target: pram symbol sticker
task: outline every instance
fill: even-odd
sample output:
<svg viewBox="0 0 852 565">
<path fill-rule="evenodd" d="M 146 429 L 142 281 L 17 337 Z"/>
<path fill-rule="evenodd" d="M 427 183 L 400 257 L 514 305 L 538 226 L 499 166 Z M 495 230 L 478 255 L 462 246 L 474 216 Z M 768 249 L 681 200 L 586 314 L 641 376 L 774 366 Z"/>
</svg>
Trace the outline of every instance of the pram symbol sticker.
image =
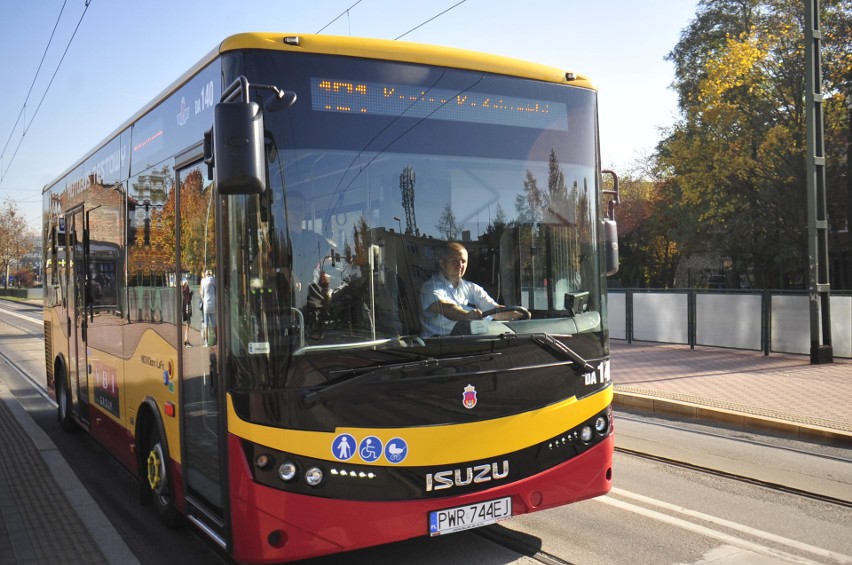
<svg viewBox="0 0 852 565">
<path fill-rule="evenodd" d="M 390 463 L 397 464 L 401 462 L 406 458 L 408 451 L 407 443 L 402 438 L 393 438 L 387 442 L 385 450 L 385 457 Z"/>
</svg>

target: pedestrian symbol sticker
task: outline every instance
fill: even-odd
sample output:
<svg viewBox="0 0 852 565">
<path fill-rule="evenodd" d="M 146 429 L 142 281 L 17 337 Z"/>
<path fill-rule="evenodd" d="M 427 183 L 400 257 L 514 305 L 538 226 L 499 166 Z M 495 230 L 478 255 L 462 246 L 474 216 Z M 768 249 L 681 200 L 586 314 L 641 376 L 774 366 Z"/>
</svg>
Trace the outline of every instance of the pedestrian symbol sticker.
<svg viewBox="0 0 852 565">
<path fill-rule="evenodd" d="M 332 453 L 335 458 L 342 461 L 349 460 L 354 454 L 357 443 L 352 435 L 344 433 L 336 436 L 332 443 Z"/>
<path fill-rule="evenodd" d="M 390 463 L 398 464 L 406 458 L 408 449 L 407 443 L 402 438 L 394 438 L 389 440 L 385 449 L 385 456 Z"/>
<path fill-rule="evenodd" d="M 364 462 L 371 463 L 380 458 L 383 449 L 383 445 L 380 439 L 374 436 L 368 436 L 361 441 L 359 445 L 359 455 Z"/>
</svg>

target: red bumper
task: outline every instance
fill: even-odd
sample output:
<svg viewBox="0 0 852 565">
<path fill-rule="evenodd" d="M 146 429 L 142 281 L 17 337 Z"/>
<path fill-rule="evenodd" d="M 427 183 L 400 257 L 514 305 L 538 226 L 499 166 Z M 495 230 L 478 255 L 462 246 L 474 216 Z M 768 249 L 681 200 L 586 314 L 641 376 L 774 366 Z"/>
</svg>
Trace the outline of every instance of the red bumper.
<svg viewBox="0 0 852 565">
<path fill-rule="evenodd" d="M 508 496 L 512 497 L 513 514 L 518 515 L 563 505 L 605 494 L 610 490 L 613 438 L 611 434 L 606 440 L 578 457 L 532 477 L 477 493 L 449 498 L 386 502 L 349 501 L 293 494 L 263 486 L 254 482 L 242 452 L 239 439 L 234 436 L 229 437 L 231 455 L 230 460 L 233 557 L 238 561 L 248 563 L 272 563 L 300 559 L 372 546 L 428 535 L 428 515 L 430 511 Z"/>
</svg>

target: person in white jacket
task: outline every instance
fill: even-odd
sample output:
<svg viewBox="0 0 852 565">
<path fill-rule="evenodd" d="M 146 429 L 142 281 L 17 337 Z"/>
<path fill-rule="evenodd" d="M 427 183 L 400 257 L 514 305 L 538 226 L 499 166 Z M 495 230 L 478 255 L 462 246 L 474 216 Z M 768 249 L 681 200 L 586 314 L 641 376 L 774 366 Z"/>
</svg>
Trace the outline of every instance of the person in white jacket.
<svg viewBox="0 0 852 565">
<path fill-rule="evenodd" d="M 216 344 L 216 282 L 211 270 L 207 269 L 205 272 L 200 285 L 202 318 L 202 326 L 203 344 L 205 347 Z"/>
</svg>

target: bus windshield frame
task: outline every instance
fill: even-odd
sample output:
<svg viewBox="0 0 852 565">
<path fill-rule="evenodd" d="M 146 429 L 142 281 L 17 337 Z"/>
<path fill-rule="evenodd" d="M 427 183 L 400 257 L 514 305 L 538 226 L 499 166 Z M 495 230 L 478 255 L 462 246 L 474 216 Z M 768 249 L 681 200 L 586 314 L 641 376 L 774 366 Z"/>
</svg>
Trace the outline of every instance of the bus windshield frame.
<svg viewBox="0 0 852 565">
<path fill-rule="evenodd" d="M 422 325 L 420 287 L 438 272 L 442 249 L 450 240 L 462 243 L 470 256 L 464 279 L 479 285 L 500 304 L 529 311 L 532 318 L 502 321 L 486 318 L 459 336 L 555 335 L 569 340 L 582 359 L 606 356 L 606 311 L 603 267 L 596 92 L 590 89 L 445 67 L 337 56 L 254 51 L 243 53 L 239 67 L 260 82 L 296 91 L 299 101 L 286 111 L 265 113 L 267 189 L 262 195 L 221 196 L 223 286 L 222 355 L 231 387 L 258 390 L 321 387 L 333 382 L 338 363 L 326 371 L 316 369 L 318 359 L 337 358 L 370 366 L 377 361 L 362 352 L 391 348 L 415 363 L 436 355 L 436 337 L 444 345 L 451 336 L 430 336 Z"/>
</svg>

